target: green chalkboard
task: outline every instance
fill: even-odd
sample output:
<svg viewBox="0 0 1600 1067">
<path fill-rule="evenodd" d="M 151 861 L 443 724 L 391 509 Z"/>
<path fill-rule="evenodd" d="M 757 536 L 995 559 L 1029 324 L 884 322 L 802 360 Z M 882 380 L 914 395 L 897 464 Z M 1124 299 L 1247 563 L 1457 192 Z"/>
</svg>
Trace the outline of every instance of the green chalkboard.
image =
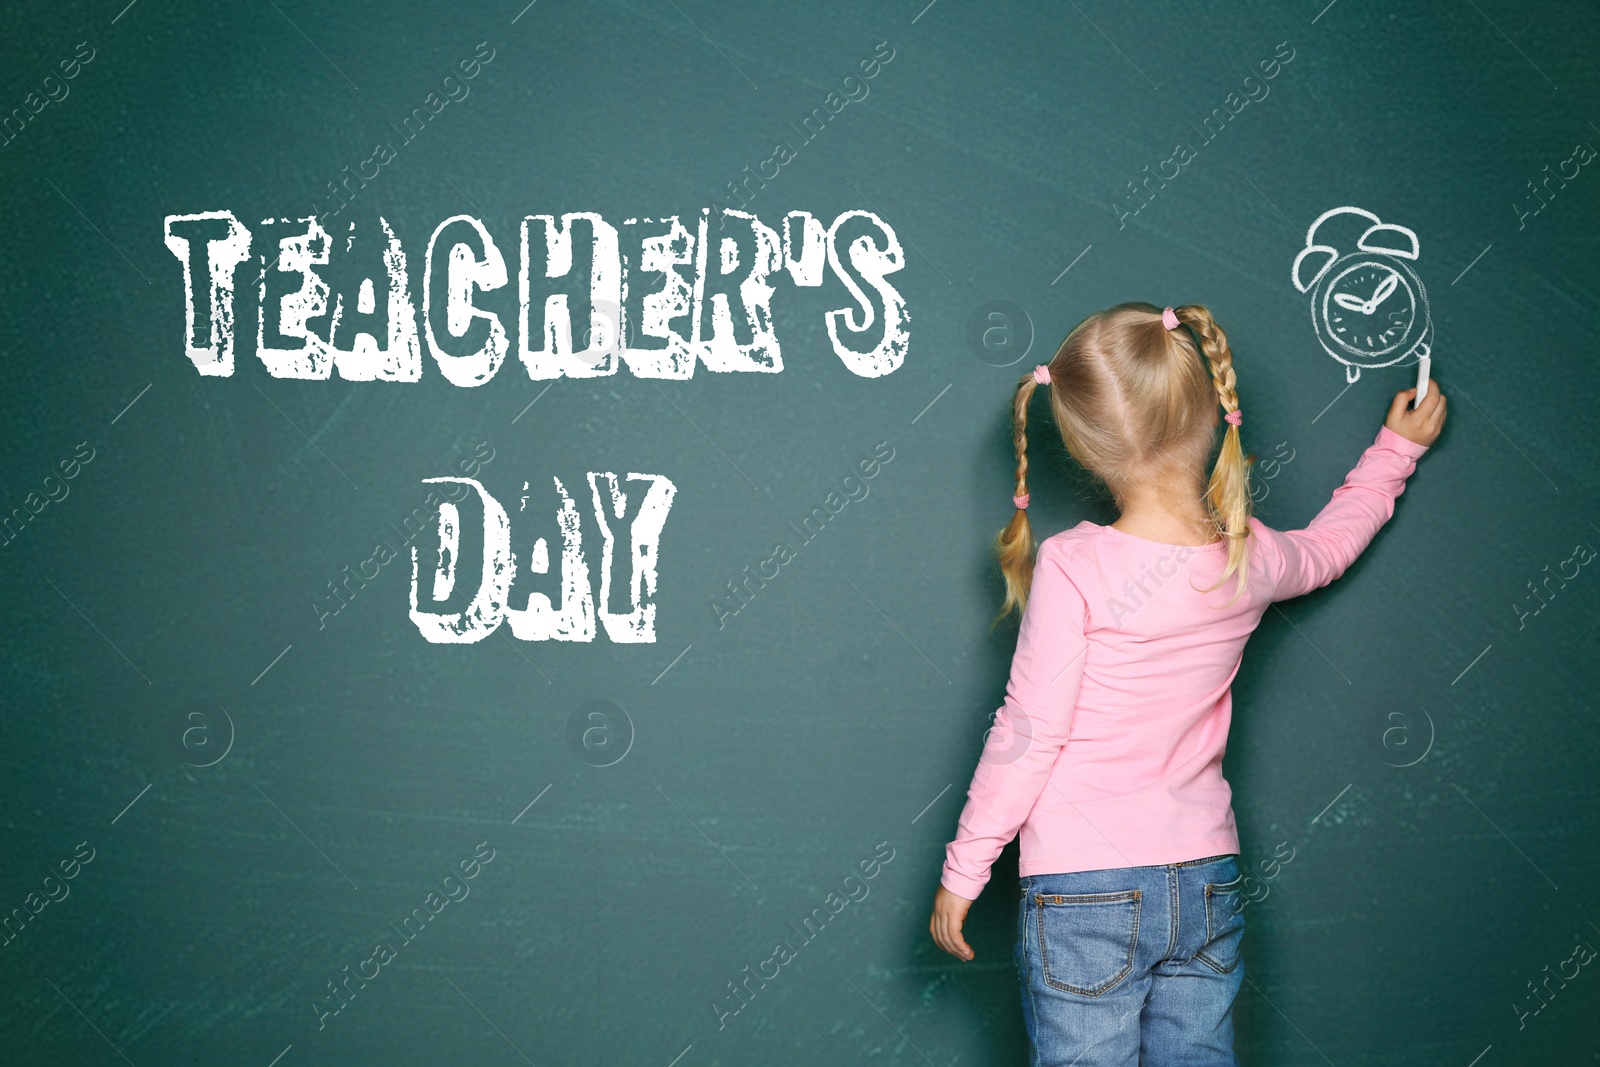
<svg viewBox="0 0 1600 1067">
<path fill-rule="evenodd" d="M 1334 586 L 1270 610 L 1243 658 L 1226 761 L 1245 863 L 1269 891 L 1249 908 L 1236 1036 L 1242 1063 L 1283 1065 L 1575 1063 L 1600 1056 L 1596 807 L 1597 432 L 1600 202 L 1600 13 L 1589 3 L 981 4 L 490 3 L 170 5 L 116 0 L 14 10 L 0 47 L 0 165 L 4 174 L 0 509 L 6 596 L 0 748 L 0 1011 L 7 1062 L 34 1064 L 1010 1064 L 1028 1062 L 1015 967 L 1015 845 L 968 918 L 973 963 L 942 954 L 926 931 L 938 873 L 1017 639 L 1015 621 L 988 630 L 1003 593 L 991 541 L 1013 512 L 1009 406 L 1017 378 L 1087 314 L 1123 301 L 1207 305 L 1232 341 L 1262 520 L 1286 530 L 1309 522 L 1356 460 L 1426 346 L 1453 416 L 1369 550 Z M 1414 320 L 1398 353 L 1341 349 L 1321 306 L 1362 256 L 1404 265 Z M 1067 457 L 1040 404 L 1030 451 L 1031 516 L 1041 535 L 1116 513 Z"/>
</svg>

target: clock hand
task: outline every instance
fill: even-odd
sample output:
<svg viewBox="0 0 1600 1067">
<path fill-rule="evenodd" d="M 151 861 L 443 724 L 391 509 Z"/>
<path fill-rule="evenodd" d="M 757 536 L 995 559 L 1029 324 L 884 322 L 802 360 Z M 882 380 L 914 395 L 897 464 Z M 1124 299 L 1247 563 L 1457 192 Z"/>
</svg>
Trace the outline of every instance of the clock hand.
<svg viewBox="0 0 1600 1067">
<path fill-rule="evenodd" d="M 1361 311 L 1365 314 L 1371 314 L 1366 308 L 1366 302 L 1352 294 L 1344 293 L 1335 293 L 1333 298 L 1336 304 L 1347 310 Z"/>
<path fill-rule="evenodd" d="M 1399 281 L 1398 275 L 1391 273 L 1378 287 L 1364 309 L 1369 314 L 1373 313 L 1393 292 L 1397 286 Z"/>
</svg>

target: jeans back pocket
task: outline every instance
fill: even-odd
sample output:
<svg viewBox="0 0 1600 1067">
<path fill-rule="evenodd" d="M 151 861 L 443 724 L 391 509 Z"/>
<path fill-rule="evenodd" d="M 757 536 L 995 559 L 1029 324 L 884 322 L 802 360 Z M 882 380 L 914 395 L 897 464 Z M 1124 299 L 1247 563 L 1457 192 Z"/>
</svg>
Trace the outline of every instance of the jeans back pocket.
<svg viewBox="0 0 1600 1067">
<path fill-rule="evenodd" d="M 1137 941 L 1141 901 L 1140 889 L 1117 892 L 1081 894 L 1035 894 L 1042 978 L 1053 988 L 1094 998 L 1107 992 L 1132 972 Z"/>
<path fill-rule="evenodd" d="M 1220 973 L 1231 973 L 1240 961 L 1240 946 L 1245 922 L 1243 912 L 1244 903 L 1243 890 L 1245 875 L 1241 873 L 1238 877 L 1224 883 L 1206 883 L 1205 889 L 1206 943 L 1194 957 Z"/>
</svg>

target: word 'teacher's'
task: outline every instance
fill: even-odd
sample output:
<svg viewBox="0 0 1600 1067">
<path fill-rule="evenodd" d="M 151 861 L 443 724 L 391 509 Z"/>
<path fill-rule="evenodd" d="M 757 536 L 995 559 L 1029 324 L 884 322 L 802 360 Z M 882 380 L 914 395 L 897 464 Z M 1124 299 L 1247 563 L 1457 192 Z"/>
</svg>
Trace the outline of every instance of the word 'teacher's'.
<svg viewBox="0 0 1600 1067">
<path fill-rule="evenodd" d="M 850 305 L 824 314 L 832 349 L 852 373 L 867 378 L 890 374 L 903 363 L 910 342 L 905 298 L 885 279 L 905 266 L 904 251 L 893 230 L 870 211 L 848 210 L 828 225 L 804 210 L 785 214 L 781 235 L 748 212 L 723 207 L 719 234 L 709 234 L 710 208 L 686 226 L 678 216 L 625 219 L 618 228 L 593 212 L 525 216 L 519 225 L 515 309 L 510 304 L 508 258 L 480 219 L 455 215 L 436 226 L 422 256 L 419 317 L 411 258 L 386 219 L 327 230 L 315 217 L 267 219 L 253 232 L 227 210 L 165 217 L 164 241 L 183 266 L 186 354 L 201 375 L 228 377 L 234 372 L 236 342 L 235 273 L 253 253 L 258 257 L 256 355 L 274 378 L 365 381 L 414 382 L 422 377 L 424 347 L 448 382 L 476 387 L 492 379 L 514 347 L 530 379 L 613 376 L 623 366 L 640 379 L 688 379 L 698 363 L 715 372 L 779 372 L 783 366 L 771 310 L 774 282 L 786 271 L 794 286 L 818 287 L 830 271 L 849 293 Z"/>
</svg>

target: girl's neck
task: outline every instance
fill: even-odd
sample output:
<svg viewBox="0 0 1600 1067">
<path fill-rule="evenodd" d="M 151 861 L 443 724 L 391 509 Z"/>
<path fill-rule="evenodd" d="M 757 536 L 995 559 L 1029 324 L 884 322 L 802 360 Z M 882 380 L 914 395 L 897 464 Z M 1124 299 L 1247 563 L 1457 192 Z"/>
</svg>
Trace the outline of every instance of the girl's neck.
<svg viewBox="0 0 1600 1067">
<path fill-rule="evenodd" d="M 1217 539 L 1203 505 L 1197 500 L 1187 507 L 1175 506 L 1173 501 L 1152 487 L 1137 487 L 1127 491 L 1122 504 L 1120 518 L 1111 526 L 1133 536 L 1161 543 L 1200 546 L 1214 543 Z"/>
</svg>

